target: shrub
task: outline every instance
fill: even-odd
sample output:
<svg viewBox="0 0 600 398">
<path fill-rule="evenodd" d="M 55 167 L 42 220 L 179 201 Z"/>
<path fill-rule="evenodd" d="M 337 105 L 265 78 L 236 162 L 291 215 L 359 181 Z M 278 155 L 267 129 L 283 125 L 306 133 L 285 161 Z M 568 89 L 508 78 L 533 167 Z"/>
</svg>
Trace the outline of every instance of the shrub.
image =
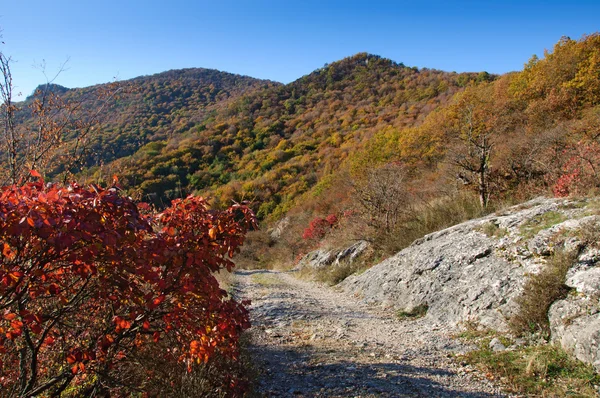
<svg viewBox="0 0 600 398">
<path fill-rule="evenodd" d="M 566 397 L 570 396 L 585 397 L 597 396 L 595 385 L 600 382 L 600 378 L 592 366 L 584 364 L 572 358 L 563 350 L 556 346 L 548 344 L 520 348 L 515 350 L 510 350 L 495 352 L 488 347 L 491 337 L 482 340 L 481 348 L 459 357 L 460 359 L 482 368 L 490 378 L 497 378 L 508 387 L 510 391 L 528 396 L 545 397 Z"/>
<path fill-rule="evenodd" d="M 84 188 L 75 184 L 68 186 L 46 185 L 41 180 L 26 185 L 3 187 L 0 192 L 0 306 L 0 386 L 3 396 L 58 396 L 67 391 L 75 395 L 122 395 L 144 389 L 137 381 L 132 387 L 127 370 L 135 359 L 161 340 L 170 342 L 162 346 L 163 356 L 183 363 L 189 370 L 198 363 L 208 362 L 214 355 L 237 358 L 239 334 L 249 326 L 247 310 L 242 304 L 227 298 L 213 274 L 222 269 L 231 270 L 233 264 L 230 258 L 242 243 L 245 233 L 254 223 L 253 215 L 246 207 L 237 205 L 221 212 L 209 212 L 205 199 L 194 197 L 173 201 L 172 206 L 160 214 L 151 213 L 148 206 L 137 205 L 129 198 L 121 196 L 117 189 Z"/>
<path fill-rule="evenodd" d="M 567 160 L 562 166 L 561 171 L 552 188 L 555 196 L 560 197 L 564 197 L 573 194 L 585 194 L 594 187 L 597 187 L 600 182 L 597 172 L 597 169 L 600 164 L 600 145 L 596 142 L 585 142 L 581 141 L 562 153 Z"/>
<path fill-rule="evenodd" d="M 521 296 L 517 298 L 517 303 L 519 307 L 518 312 L 510 318 L 509 323 L 512 332 L 520 336 L 532 333 L 538 333 L 543 337 L 547 339 L 550 333 L 549 327 L 548 312 L 549 308 L 555 301 L 565 297 L 569 290 L 565 283 L 566 273 L 573 264 L 575 260 L 575 254 L 560 251 L 555 253 L 547 265 L 539 273 L 530 275 L 523 287 L 523 292 Z"/>
<path fill-rule="evenodd" d="M 426 315 L 429 308 L 427 304 L 421 304 L 423 305 L 419 305 L 408 311 L 401 310 L 397 311 L 396 316 L 400 319 L 418 319 L 423 317 Z"/>
<path fill-rule="evenodd" d="M 336 226 L 338 222 L 338 218 L 335 214 L 331 214 L 324 218 L 316 217 L 310 222 L 308 227 L 304 230 L 303 235 L 303 239 L 308 240 L 318 241 L 322 239 L 327 233 L 330 229 Z"/>
</svg>

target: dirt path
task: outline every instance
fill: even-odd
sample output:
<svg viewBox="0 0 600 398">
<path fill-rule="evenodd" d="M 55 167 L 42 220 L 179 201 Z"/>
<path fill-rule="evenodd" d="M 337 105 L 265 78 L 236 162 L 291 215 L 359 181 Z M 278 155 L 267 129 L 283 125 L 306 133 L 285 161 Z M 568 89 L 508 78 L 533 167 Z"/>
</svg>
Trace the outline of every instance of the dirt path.
<svg viewBox="0 0 600 398">
<path fill-rule="evenodd" d="M 325 286 L 299 280 L 289 273 L 259 270 L 255 271 L 238 271 L 237 296 L 252 300 L 252 322 L 250 351 L 261 371 L 260 392 L 267 396 L 323 397 L 490 397 L 505 396 L 488 381 L 477 375 L 470 368 L 457 365 L 450 357 L 452 353 L 464 349 L 445 332 L 423 320 L 400 321 L 389 312 L 369 307 L 355 299 Z"/>
</svg>

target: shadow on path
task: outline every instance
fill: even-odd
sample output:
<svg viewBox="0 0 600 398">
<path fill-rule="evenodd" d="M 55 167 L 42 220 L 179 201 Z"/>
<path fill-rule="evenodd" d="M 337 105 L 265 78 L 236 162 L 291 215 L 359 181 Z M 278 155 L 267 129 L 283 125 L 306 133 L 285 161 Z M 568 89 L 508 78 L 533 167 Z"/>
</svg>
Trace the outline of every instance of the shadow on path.
<svg viewBox="0 0 600 398">
<path fill-rule="evenodd" d="M 462 397 L 467 398 L 484 397 L 499 397 L 503 396 L 481 392 L 471 392 L 454 390 L 443 385 L 436 378 L 441 380 L 454 374 L 442 369 L 412 366 L 408 364 L 388 362 L 372 363 L 361 363 L 354 360 L 352 353 L 337 349 L 335 353 L 312 348 L 294 349 L 262 346 L 251 348 L 251 352 L 256 350 L 260 355 L 261 378 L 260 392 L 267 396 L 328 397 L 368 396 L 373 397 Z"/>
</svg>

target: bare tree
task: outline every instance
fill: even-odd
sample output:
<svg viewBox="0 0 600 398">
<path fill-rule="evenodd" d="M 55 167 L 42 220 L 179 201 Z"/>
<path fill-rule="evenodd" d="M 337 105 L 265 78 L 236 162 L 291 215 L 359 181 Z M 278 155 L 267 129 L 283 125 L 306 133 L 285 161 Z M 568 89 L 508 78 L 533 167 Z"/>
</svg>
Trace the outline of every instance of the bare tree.
<svg viewBox="0 0 600 398">
<path fill-rule="evenodd" d="M 5 153 L 9 174 L 9 179 L 11 183 L 16 183 L 17 179 L 17 153 L 20 142 L 15 130 L 15 114 L 18 109 L 13 101 L 13 87 L 12 74 L 10 68 L 11 58 L 6 56 L 0 51 L 0 71 L 2 74 L 2 81 L 0 84 L 0 90 L 1 112 L 3 125 L 2 134 L 2 149 Z"/>
<path fill-rule="evenodd" d="M 409 195 L 405 184 L 405 180 L 407 176 L 407 170 L 401 165 L 393 163 L 376 168 L 367 170 L 365 176 L 359 180 L 352 181 L 352 185 L 355 198 L 360 205 L 363 218 L 367 221 L 368 225 L 379 230 L 387 234 L 392 233 L 403 217 L 405 217 L 412 212 L 408 203 Z"/>
<path fill-rule="evenodd" d="M 14 102 L 14 87 L 10 66 L 12 59 L 0 51 L 0 89 L 1 115 L 3 124 L 0 140 L 0 148 L 5 168 L 0 178 L 2 182 L 14 184 L 27 179 L 31 170 L 46 172 L 52 171 L 62 175 L 63 180 L 68 179 L 71 174 L 81 169 L 89 157 L 89 145 L 97 127 L 112 101 L 119 91 L 116 84 L 109 84 L 91 93 L 68 98 L 55 91 L 57 86 L 52 83 L 64 69 L 64 64 L 53 78 L 49 79 L 45 73 L 46 83 L 38 88 L 28 104 Z"/>
<path fill-rule="evenodd" d="M 463 147 L 461 151 L 455 153 L 452 160 L 459 169 L 458 178 L 466 184 L 475 184 L 481 205 L 484 209 L 489 202 L 490 190 L 490 176 L 491 170 L 490 159 L 494 146 L 492 135 L 492 131 L 485 129 L 478 128 L 475 120 L 474 109 L 474 105 L 468 105 L 463 110 L 463 120 L 461 128 L 460 138 Z"/>
<path fill-rule="evenodd" d="M 492 170 L 491 161 L 495 146 L 495 139 L 499 132 L 498 127 L 498 121 L 501 116 L 501 110 L 494 108 L 492 86 L 487 84 L 468 88 L 459 96 L 457 101 L 451 106 L 449 112 L 451 123 L 449 137 L 452 143 L 448 152 L 448 161 L 456 167 L 456 177 L 465 185 L 474 187 L 478 195 L 480 203 L 483 208 L 487 207 L 492 192 L 491 187 L 491 174 Z"/>
</svg>

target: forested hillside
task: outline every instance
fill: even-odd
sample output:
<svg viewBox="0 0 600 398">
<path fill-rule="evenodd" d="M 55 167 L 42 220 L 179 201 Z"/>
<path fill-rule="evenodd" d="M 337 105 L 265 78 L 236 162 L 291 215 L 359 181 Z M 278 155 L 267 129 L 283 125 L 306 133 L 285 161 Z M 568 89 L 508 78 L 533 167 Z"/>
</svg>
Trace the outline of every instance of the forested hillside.
<svg viewBox="0 0 600 398">
<path fill-rule="evenodd" d="M 367 239 L 392 252 L 426 232 L 471 217 L 502 202 L 515 202 L 544 192 L 562 195 L 587 191 L 598 185 L 600 102 L 600 37 L 593 35 L 576 40 L 564 38 L 542 57 L 533 56 L 521 71 L 495 77 L 485 72 L 460 74 L 410 67 L 365 52 L 328 65 L 286 85 L 202 69 L 174 71 L 105 86 L 73 90 L 55 90 L 62 101 L 86 103 L 82 108 L 91 111 L 97 102 L 84 102 L 104 90 L 110 94 L 95 134 L 91 135 L 79 180 L 110 183 L 115 174 L 128 194 L 163 208 L 173 199 L 197 193 L 210 197 L 215 208 L 246 199 L 266 226 L 288 215 L 286 249 L 297 255 L 325 239 Z M 424 209 L 447 212 L 424 217 Z"/>
<path fill-rule="evenodd" d="M 300 199 L 287 215 L 282 239 L 272 242 L 272 235 L 259 238 L 252 259 L 261 263 L 269 263 L 276 253 L 289 261 L 317 246 L 334 246 L 364 238 L 376 247 L 375 259 L 395 252 L 423 235 L 485 213 L 507 203 L 517 203 L 537 195 L 556 195 L 587 194 L 597 190 L 600 185 L 598 170 L 600 158 L 600 38 L 596 33 L 578 40 L 564 38 L 542 57 L 533 56 L 521 72 L 509 73 L 493 79 L 484 73 L 474 76 L 463 87 L 451 86 L 455 93 L 450 99 L 443 95 L 428 100 L 414 117 L 394 106 L 396 112 L 370 129 L 358 129 L 348 135 L 359 134 L 361 144 L 347 147 L 346 158 L 339 168 L 323 169 L 314 188 Z M 365 119 L 379 119 L 384 113 L 371 112 Z M 414 76 L 436 76 L 432 71 L 422 71 Z M 427 112 L 430 103 L 438 104 L 433 111 Z M 371 111 L 381 101 L 369 103 Z M 329 164 L 320 156 L 317 164 Z M 345 278 L 344 274 L 335 277 L 332 282 Z M 339 127 L 329 137 L 335 136 Z"/>
<path fill-rule="evenodd" d="M 132 154 L 142 146 L 149 142 L 169 139 L 183 133 L 196 126 L 212 112 L 216 112 L 230 99 L 250 91 L 279 85 L 271 82 L 209 69 L 196 68 L 192 69 L 175 70 L 145 77 L 141 77 L 119 84 L 124 92 L 117 96 L 117 100 L 102 130 L 102 138 L 98 143 L 100 149 L 112 149 L 110 153 L 103 152 L 100 158 L 103 163 Z"/>
<path fill-rule="evenodd" d="M 61 142 L 53 147 L 62 147 L 57 156 L 74 146 L 81 134 L 82 128 L 93 127 L 93 134 L 87 134 L 80 150 L 85 152 L 82 157 L 80 166 L 93 168 L 133 154 L 141 147 L 150 142 L 166 140 L 179 135 L 196 126 L 210 114 L 216 112 L 230 100 L 250 91 L 280 85 L 276 83 L 209 69 L 193 68 L 194 69 L 173 70 L 149 76 L 144 76 L 129 80 L 78 89 L 68 89 L 55 84 L 42 85 L 19 106 L 18 116 L 21 127 L 34 131 L 42 124 L 57 124 L 62 130 Z M 57 161 L 52 169 L 46 170 L 51 175 L 64 171 L 65 163 Z M 42 114 L 36 111 L 36 101 L 45 110 Z"/>
<path fill-rule="evenodd" d="M 159 201 L 197 191 L 211 195 L 220 203 L 244 199 L 252 201 L 259 217 L 279 216 L 289 210 L 298 196 L 310 190 L 325 176 L 337 170 L 343 160 L 377 132 L 419 124 L 429 112 L 448 101 L 455 93 L 471 82 L 492 80 L 488 74 L 460 74 L 407 67 L 373 55 L 359 54 L 327 66 L 290 84 L 250 92 L 229 102 L 185 131 L 143 147 L 132 157 L 115 162 L 109 173 L 124 177 L 125 184 L 143 197 L 150 197 Z"/>
</svg>

